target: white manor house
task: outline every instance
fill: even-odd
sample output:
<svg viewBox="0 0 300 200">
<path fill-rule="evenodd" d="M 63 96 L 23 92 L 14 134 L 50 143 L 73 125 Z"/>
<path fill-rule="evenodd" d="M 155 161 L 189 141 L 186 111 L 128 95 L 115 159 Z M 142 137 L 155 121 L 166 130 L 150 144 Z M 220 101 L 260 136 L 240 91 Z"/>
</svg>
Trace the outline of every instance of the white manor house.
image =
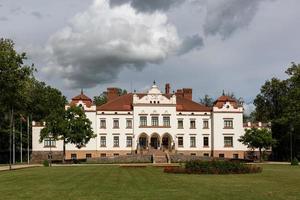
<svg viewBox="0 0 300 200">
<path fill-rule="evenodd" d="M 244 134 L 245 130 L 243 123 L 243 108 L 236 100 L 224 95 L 220 96 L 214 103 L 213 107 L 208 107 L 192 101 L 192 88 L 186 88 L 180 89 L 170 94 L 170 84 L 166 84 L 164 94 L 154 82 L 151 88 L 145 93 L 131 93 L 119 96 L 117 88 L 107 88 L 107 94 L 108 102 L 100 106 L 93 105 L 92 100 L 81 92 L 81 94 L 73 98 L 68 106 L 75 105 L 81 105 L 84 109 L 87 116 L 92 123 L 92 127 L 94 132 L 97 136 L 91 140 L 86 146 L 79 149 L 74 145 L 70 144 L 66 144 L 66 159 L 78 159 L 138 154 L 156 151 L 163 151 L 172 154 L 177 154 L 233 158 L 244 158 L 248 150 L 247 147 L 238 141 L 239 137 Z M 40 132 L 43 127 L 41 123 L 33 122 L 32 137 L 32 158 L 40 156 L 45 157 L 51 149 L 53 156 L 58 155 L 62 155 L 63 145 L 62 141 L 51 141 L 47 139 L 39 143 Z"/>
</svg>

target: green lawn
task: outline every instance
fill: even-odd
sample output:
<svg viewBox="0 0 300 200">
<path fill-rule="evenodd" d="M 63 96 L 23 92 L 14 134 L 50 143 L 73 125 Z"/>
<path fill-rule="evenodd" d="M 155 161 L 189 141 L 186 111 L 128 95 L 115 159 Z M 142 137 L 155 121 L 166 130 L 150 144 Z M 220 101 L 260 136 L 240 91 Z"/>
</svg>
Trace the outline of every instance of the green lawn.
<svg viewBox="0 0 300 200">
<path fill-rule="evenodd" d="M 300 167 L 294 167 L 287 165 L 263 165 L 264 171 L 260 174 L 234 175 L 186 175 L 166 174 L 162 172 L 162 168 L 155 168 L 151 167 L 143 168 L 122 168 L 115 166 L 95 166 L 60 167 L 47 168 L 43 167 L 11 171 L 6 171 L 0 172 L 0 199 L 6 200 L 13 199 L 37 199 L 41 200 L 50 199 L 76 200 L 93 199 L 103 199 L 107 200 L 112 199 L 140 199 L 138 200 L 151 199 L 155 200 L 164 199 L 181 200 L 202 199 L 207 200 L 212 199 L 221 200 L 225 199 L 232 200 L 239 199 L 248 200 L 287 199 L 300 199 Z"/>
</svg>

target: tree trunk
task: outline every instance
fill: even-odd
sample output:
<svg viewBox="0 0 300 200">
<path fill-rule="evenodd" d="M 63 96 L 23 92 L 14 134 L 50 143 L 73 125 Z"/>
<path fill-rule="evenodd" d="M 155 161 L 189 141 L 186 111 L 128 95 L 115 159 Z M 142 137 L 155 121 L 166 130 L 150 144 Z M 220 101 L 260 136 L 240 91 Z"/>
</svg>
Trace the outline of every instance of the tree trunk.
<svg viewBox="0 0 300 200">
<path fill-rule="evenodd" d="M 260 160 L 261 163 L 262 161 L 262 152 L 261 148 L 259 148 Z"/>
</svg>

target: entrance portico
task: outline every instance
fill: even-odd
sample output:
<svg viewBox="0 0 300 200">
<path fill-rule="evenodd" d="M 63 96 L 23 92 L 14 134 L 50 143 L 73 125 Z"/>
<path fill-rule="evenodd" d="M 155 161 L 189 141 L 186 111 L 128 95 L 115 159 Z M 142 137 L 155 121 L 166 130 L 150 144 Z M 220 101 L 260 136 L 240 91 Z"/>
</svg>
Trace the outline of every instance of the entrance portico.
<svg viewBox="0 0 300 200">
<path fill-rule="evenodd" d="M 149 142 L 148 135 L 145 133 L 141 133 L 139 137 L 138 138 L 138 148 L 141 149 L 147 149 L 148 147 L 148 140 Z"/>
<path fill-rule="evenodd" d="M 150 144 L 151 148 L 156 149 L 160 149 L 160 142 L 161 144 L 160 139 L 160 137 L 158 133 L 155 133 L 151 134 L 150 140 Z"/>
<path fill-rule="evenodd" d="M 173 146 L 173 141 L 172 137 L 169 133 L 165 133 L 164 135 L 163 133 L 162 140 L 162 144 L 161 142 L 163 150 L 172 150 Z"/>
</svg>

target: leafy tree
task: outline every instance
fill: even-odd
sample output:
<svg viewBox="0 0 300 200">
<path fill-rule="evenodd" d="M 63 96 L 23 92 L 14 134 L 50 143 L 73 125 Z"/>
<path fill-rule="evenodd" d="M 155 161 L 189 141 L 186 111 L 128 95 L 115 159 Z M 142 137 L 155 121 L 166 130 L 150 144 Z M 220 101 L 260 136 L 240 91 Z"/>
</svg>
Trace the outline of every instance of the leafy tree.
<svg viewBox="0 0 300 200">
<path fill-rule="evenodd" d="M 8 152 L 11 148 L 9 143 L 13 125 L 15 129 L 16 159 L 20 153 L 20 142 L 21 144 L 20 132 L 19 132 L 22 126 L 22 133 L 27 133 L 27 127 L 25 124 L 21 126 L 21 116 L 25 117 L 30 116 L 30 119 L 37 121 L 42 121 L 51 114 L 52 115 L 63 116 L 65 110 L 66 98 L 62 95 L 60 91 L 47 85 L 44 83 L 39 81 L 34 78 L 33 72 L 36 71 L 33 65 L 29 66 L 24 64 L 27 58 L 25 53 L 17 53 L 14 49 L 14 44 L 12 40 L 6 39 L 0 39 L 0 120 L 0 163 L 9 161 Z M 27 141 L 27 134 L 22 134 L 22 143 L 25 148 L 30 144 L 30 139 L 28 144 Z"/>
<path fill-rule="evenodd" d="M 97 106 L 103 105 L 103 104 L 107 103 L 108 99 L 107 96 L 107 92 L 105 92 L 107 91 L 103 92 L 98 96 L 94 96 L 93 101 L 93 103 Z M 127 94 L 127 90 L 125 89 L 118 88 L 118 96 L 121 96 Z"/>
<path fill-rule="evenodd" d="M 57 89 L 47 85 L 43 82 L 37 81 L 36 79 L 32 78 L 27 83 L 27 88 L 26 93 L 27 94 L 23 95 L 31 98 L 28 100 L 27 108 L 26 108 L 31 115 L 32 113 L 32 119 L 36 121 L 42 121 L 48 116 L 52 113 L 57 113 L 61 115 L 63 115 L 67 101 L 65 96 L 63 96 L 61 92 Z"/>
<path fill-rule="evenodd" d="M 262 128 L 264 129 L 250 128 L 252 129 L 247 129 L 244 135 L 240 137 L 238 141 L 243 143 L 243 144 L 249 146 L 247 147 L 253 149 L 257 148 L 259 149 L 260 157 L 260 161 L 262 161 L 262 149 L 266 149 L 272 146 L 276 143 L 276 140 L 272 138 L 272 133 L 268 129 Z"/>
<path fill-rule="evenodd" d="M 300 156 L 300 86 L 300 65 L 298 64 L 292 63 L 291 67 L 289 67 L 286 71 L 288 78 L 284 80 L 280 80 L 276 78 L 269 79 L 261 88 L 261 92 L 257 96 L 254 102 L 256 109 L 254 113 L 256 120 L 267 122 L 272 122 L 272 129 L 273 137 L 279 142 L 273 149 L 272 154 L 274 159 L 281 160 L 286 160 L 295 156 L 299 158 Z M 292 156 L 290 152 L 292 152 Z"/>
<path fill-rule="evenodd" d="M 5 117 L 4 121 L 0 123 L 1 130 L 1 134 L 7 134 L 8 129 L 10 134 L 9 141 L 10 144 L 8 149 L 11 150 L 11 137 L 14 133 L 15 121 L 15 114 L 18 109 L 22 109 L 26 103 L 26 98 L 23 96 L 25 88 L 26 83 L 33 75 L 34 68 L 32 64 L 32 66 L 25 65 L 24 62 L 27 58 L 25 53 L 18 54 L 15 50 L 13 41 L 9 39 L 5 39 L 1 38 L 0 41 L 0 101 L 0 105 L 3 112 L 4 117 Z M 6 142 L 8 138 L 4 135 Z M 6 122 L 9 121 L 9 123 Z M 11 158 L 11 156 L 8 157 Z"/>
<path fill-rule="evenodd" d="M 65 147 L 67 143 L 75 144 L 78 149 L 86 145 L 90 140 L 92 138 L 96 137 L 93 132 L 91 125 L 91 121 L 87 118 L 82 108 L 80 107 L 72 106 L 66 110 L 63 116 L 56 113 L 53 113 L 49 115 L 46 120 L 46 126 L 42 129 L 40 137 L 40 141 L 42 141 L 46 138 L 50 136 L 55 140 L 63 140 L 63 162 L 65 159 Z"/>
<path fill-rule="evenodd" d="M 199 102 L 204 105 L 210 107 L 212 107 L 214 103 L 213 97 L 212 99 L 209 95 L 206 94 L 202 99 L 201 97 Z"/>
<path fill-rule="evenodd" d="M 94 96 L 93 101 L 93 103 L 97 106 L 103 105 L 103 104 L 107 103 L 107 96 L 106 92 L 101 93 L 99 96 Z"/>
</svg>

